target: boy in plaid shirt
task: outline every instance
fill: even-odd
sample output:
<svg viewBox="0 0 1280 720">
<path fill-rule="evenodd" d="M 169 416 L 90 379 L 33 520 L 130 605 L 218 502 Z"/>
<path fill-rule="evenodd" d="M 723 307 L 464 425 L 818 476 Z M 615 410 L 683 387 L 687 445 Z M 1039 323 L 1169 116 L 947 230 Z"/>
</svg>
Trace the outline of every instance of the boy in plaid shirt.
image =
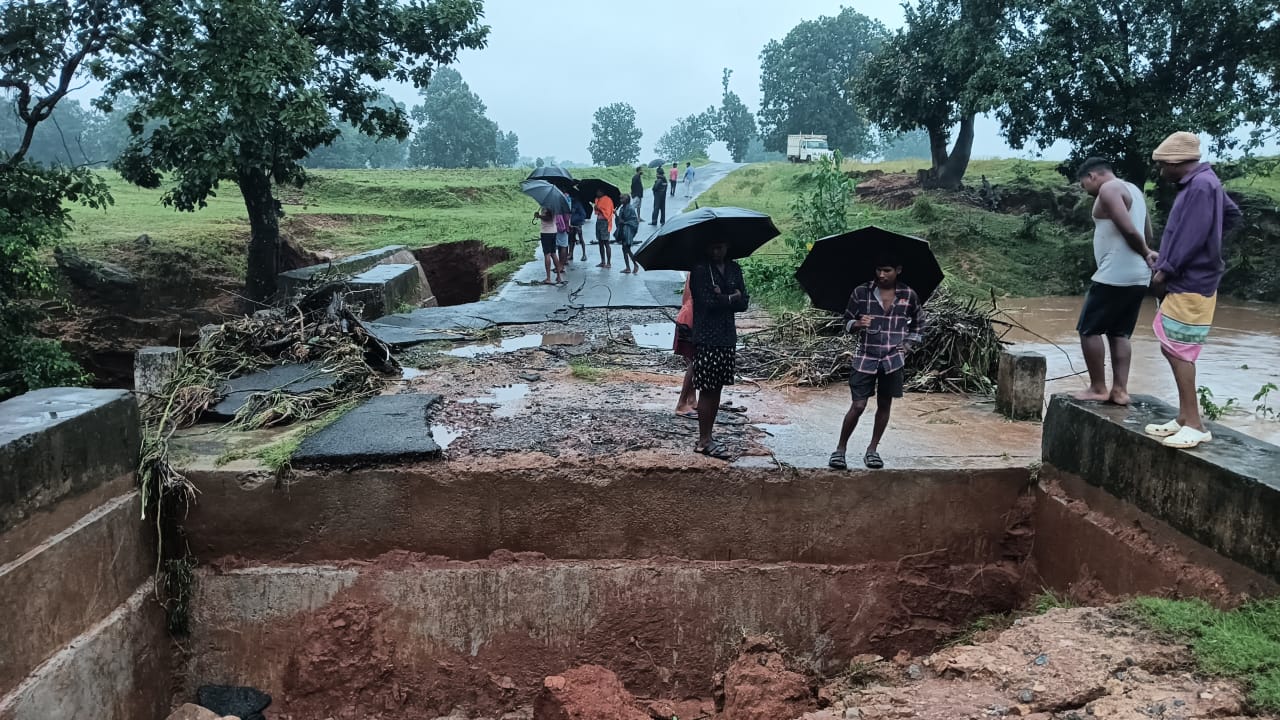
<svg viewBox="0 0 1280 720">
<path fill-rule="evenodd" d="M 875 280 L 858 286 L 851 295 L 845 316 L 847 332 L 860 334 L 853 358 L 850 385 L 853 401 L 843 420 L 837 448 L 830 456 L 829 467 L 847 469 L 846 457 L 847 444 L 870 398 L 875 395 L 877 402 L 872 438 L 864 456 L 864 465 L 875 470 L 885 465 L 876 450 L 887 427 L 893 399 L 903 397 L 905 356 L 921 342 L 925 324 L 925 316 L 916 292 L 897 279 L 903 268 L 893 256 L 881 256 L 877 261 Z"/>
</svg>

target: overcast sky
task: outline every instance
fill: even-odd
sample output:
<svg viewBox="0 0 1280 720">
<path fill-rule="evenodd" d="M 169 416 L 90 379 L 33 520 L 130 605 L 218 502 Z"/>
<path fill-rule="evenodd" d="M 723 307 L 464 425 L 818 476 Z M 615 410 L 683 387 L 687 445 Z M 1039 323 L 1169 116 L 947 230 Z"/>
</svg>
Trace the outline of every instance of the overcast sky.
<svg viewBox="0 0 1280 720">
<path fill-rule="evenodd" d="M 503 128 L 518 133 L 521 154 L 532 157 L 550 155 L 562 161 L 590 162 L 588 147 L 594 110 L 619 100 L 630 103 L 637 111 L 643 160 L 652 159 L 655 142 L 677 119 L 719 103 L 722 67 L 734 70 L 731 86 L 754 113 L 760 104 L 759 54 L 769 39 L 780 39 L 800 21 L 836 14 L 846 5 L 895 29 L 903 24 L 902 8 L 893 0 L 648 0 L 643 2 L 594 4 L 561 0 L 487 0 L 485 21 L 492 27 L 486 49 L 465 52 L 455 66 L 488 107 L 488 116 Z M 984 120 L 977 128 L 973 157 L 1015 156 L 1000 137 L 996 123 Z M 418 101 L 411 87 L 392 89 L 395 98 L 412 106 Z M 713 159 L 730 159 L 721 144 L 712 147 Z M 1064 148 L 1045 157 L 1065 157 Z"/>
</svg>

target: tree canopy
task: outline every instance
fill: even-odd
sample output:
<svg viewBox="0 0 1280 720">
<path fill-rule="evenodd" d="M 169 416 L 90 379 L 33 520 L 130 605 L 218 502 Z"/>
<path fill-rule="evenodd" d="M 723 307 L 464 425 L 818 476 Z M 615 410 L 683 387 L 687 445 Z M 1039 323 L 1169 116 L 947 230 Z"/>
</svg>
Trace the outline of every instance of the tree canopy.
<svg viewBox="0 0 1280 720">
<path fill-rule="evenodd" d="M 1261 28 L 1275 28 L 1275 0 L 1159 2 L 1155 0 L 1118 0 L 1106 4 L 1083 0 L 1057 0 L 1038 7 L 1029 32 L 1015 47 L 1006 101 L 998 113 L 1010 144 L 1017 149 L 1031 143 L 1043 148 L 1060 139 L 1073 145 L 1072 161 L 1094 154 L 1111 159 L 1122 176 L 1139 183 L 1148 177 L 1151 150 L 1171 132 L 1183 130 L 1210 135 L 1215 152 L 1255 145 L 1256 137 L 1242 139 L 1234 133 L 1244 125 L 1272 126 L 1280 115 L 1280 88 L 1268 74 L 1264 58 L 1277 52 Z"/>
<path fill-rule="evenodd" d="M 751 140 L 757 136 L 758 131 L 755 119 L 752 114 L 736 93 L 729 89 L 729 83 L 732 71 L 725 67 L 722 78 L 722 98 L 720 107 L 715 113 L 714 135 L 715 139 L 725 143 L 734 162 L 741 162 L 745 159 Z"/>
<path fill-rule="evenodd" d="M 410 147 L 410 161 L 413 165 L 445 168 L 482 167 L 496 162 L 498 126 L 486 117 L 486 106 L 464 81 L 460 73 L 451 68 L 445 67 L 438 70 L 423 93 L 423 103 L 413 108 L 413 117 L 420 123 Z"/>
<path fill-rule="evenodd" d="M 404 110 L 377 104 L 380 92 L 374 83 L 396 80 L 424 88 L 437 68 L 453 61 L 461 49 L 483 47 L 489 29 L 481 23 L 482 3 L 477 0 L 377 0 L 279 3 L 272 0 L 184 0 L 140 5 L 143 16 L 138 32 L 116 41 L 115 51 L 101 70 L 111 77 L 102 106 L 109 111 L 113 99 L 128 92 L 138 102 L 129 117 L 133 139 L 117 165 L 126 179 L 146 187 L 167 186 L 162 201 L 183 211 L 201 207 L 225 179 L 236 181 L 245 201 L 251 227 L 245 292 L 252 300 L 265 300 L 275 292 L 278 261 L 280 206 L 274 195 L 274 184 L 305 182 L 302 160 L 314 149 L 336 138 L 339 131 L 331 114 L 369 135 L 404 139 L 411 129 Z M 149 135 L 143 134 L 146 119 L 161 121 Z"/>
<path fill-rule="evenodd" d="M 707 158 L 707 149 L 714 140 L 713 129 L 716 117 L 710 113 L 699 113 L 679 119 L 658 141 L 654 149 L 659 156 L 675 161 Z"/>
<path fill-rule="evenodd" d="M 519 164 L 519 140 L 517 134 L 513 131 L 504 132 L 497 128 L 495 139 L 496 148 L 495 165 L 502 167 L 511 167 Z"/>
<path fill-rule="evenodd" d="M 638 162 L 642 132 L 636 125 L 636 112 L 629 103 L 619 102 L 604 106 L 596 110 L 592 126 L 593 137 L 588 148 L 594 163 L 598 165 L 629 165 Z"/>
<path fill-rule="evenodd" d="M 826 134 L 830 147 L 841 149 L 848 157 L 870 155 L 875 145 L 870 124 L 855 103 L 849 80 L 861 77 L 868 60 L 888 36 L 884 26 L 848 7 L 835 16 L 825 16 L 798 24 L 781 41 L 771 40 L 761 52 L 761 106 L 757 115 L 766 149 L 784 152 L 788 134 L 807 133 Z"/>
<path fill-rule="evenodd" d="M 995 108 L 1002 100 L 1000 87 L 1008 67 L 1006 47 L 1017 16 L 1009 0 L 923 0 L 915 5 L 904 5 L 905 25 L 883 44 L 867 65 L 865 74 L 853 81 L 855 93 L 867 109 L 868 116 L 885 131 L 904 133 L 922 128 L 928 134 L 931 165 L 927 184 L 950 188 L 959 187 L 970 158 L 976 116 Z M 952 145 L 951 133 L 957 131 Z"/>
</svg>

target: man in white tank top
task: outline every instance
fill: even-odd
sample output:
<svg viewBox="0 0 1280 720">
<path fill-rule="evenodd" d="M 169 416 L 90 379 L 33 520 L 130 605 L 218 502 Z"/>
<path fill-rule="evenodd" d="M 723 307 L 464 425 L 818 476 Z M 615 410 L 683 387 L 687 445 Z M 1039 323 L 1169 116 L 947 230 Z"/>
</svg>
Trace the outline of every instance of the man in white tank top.
<svg viewBox="0 0 1280 720">
<path fill-rule="evenodd" d="M 1077 325 L 1090 382 L 1088 389 L 1074 395 L 1077 399 L 1107 401 L 1122 405 L 1129 404 L 1127 385 L 1132 351 L 1130 341 L 1158 256 L 1149 246 L 1154 237 L 1142 190 L 1133 184 L 1116 177 L 1109 163 L 1099 158 L 1089 158 L 1078 168 L 1077 177 L 1085 192 L 1096 198 L 1092 210 L 1095 227 L 1093 242 L 1097 270 L 1093 276 Z M 1111 388 L 1106 387 L 1106 345 L 1110 346 L 1113 380 Z"/>
</svg>

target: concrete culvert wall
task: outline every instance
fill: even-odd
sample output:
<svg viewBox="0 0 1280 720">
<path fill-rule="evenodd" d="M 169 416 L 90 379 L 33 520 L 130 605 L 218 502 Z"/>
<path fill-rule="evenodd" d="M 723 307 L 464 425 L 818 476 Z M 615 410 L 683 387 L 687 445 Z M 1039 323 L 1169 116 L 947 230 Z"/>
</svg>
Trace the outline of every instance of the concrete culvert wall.
<svg viewBox="0 0 1280 720">
<path fill-rule="evenodd" d="M 456 305 L 476 301 L 491 289 L 488 271 L 492 266 L 509 259 L 510 253 L 505 249 L 486 246 L 482 241 L 473 240 L 429 246 L 415 250 L 414 254 L 423 270 L 440 306 Z"/>
</svg>

